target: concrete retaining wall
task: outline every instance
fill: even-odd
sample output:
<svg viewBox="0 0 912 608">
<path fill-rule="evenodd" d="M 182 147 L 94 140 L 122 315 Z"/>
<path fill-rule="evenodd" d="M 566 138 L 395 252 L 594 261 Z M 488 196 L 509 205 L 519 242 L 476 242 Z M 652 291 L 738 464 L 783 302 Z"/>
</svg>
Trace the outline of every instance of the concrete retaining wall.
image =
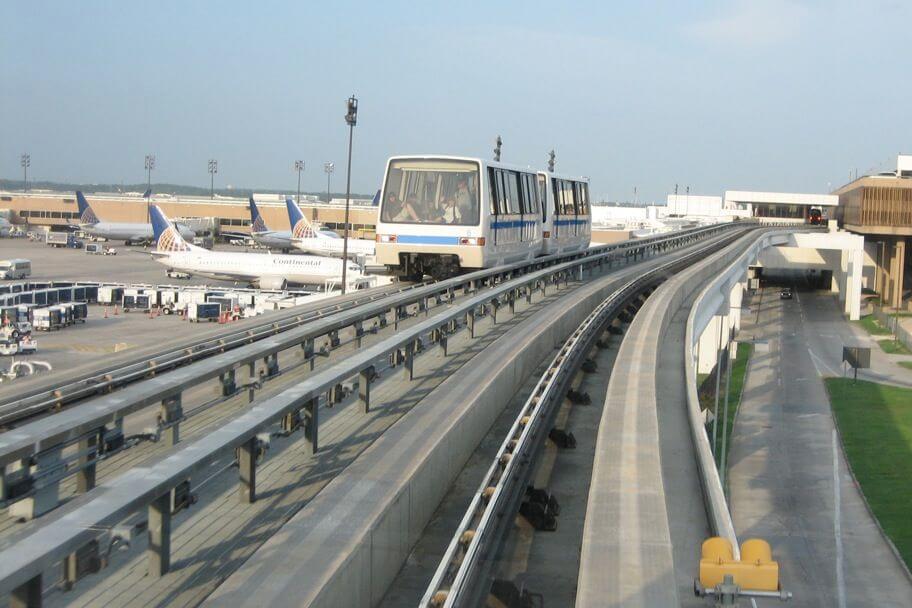
<svg viewBox="0 0 912 608">
<path fill-rule="evenodd" d="M 621 281 L 642 272 L 642 267 L 601 279 L 541 311 L 498 340 L 434 390 L 424 401 L 389 429 L 349 467 L 341 473 L 212 594 L 206 606 L 268 606 L 374 607 L 382 598 L 443 497 L 498 415 L 535 368 L 554 355 L 554 350 Z"/>
</svg>

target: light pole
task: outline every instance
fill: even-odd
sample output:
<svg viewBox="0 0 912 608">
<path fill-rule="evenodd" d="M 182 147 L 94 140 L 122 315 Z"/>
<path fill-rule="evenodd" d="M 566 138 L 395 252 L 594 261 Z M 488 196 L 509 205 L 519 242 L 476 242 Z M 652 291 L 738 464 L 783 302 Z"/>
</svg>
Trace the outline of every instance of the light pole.
<svg viewBox="0 0 912 608">
<path fill-rule="evenodd" d="M 327 203 L 329 203 L 331 199 L 331 175 L 334 171 L 334 162 L 324 162 L 324 170 L 327 175 Z"/>
<path fill-rule="evenodd" d="M 24 191 L 28 191 L 28 169 L 30 166 L 30 153 L 23 153 L 21 156 L 21 166 L 23 169 L 24 174 L 23 183 L 23 187 Z"/>
<path fill-rule="evenodd" d="M 501 158 L 502 144 L 502 140 L 501 136 L 497 136 L 495 143 L 494 154 L 494 159 L 496 162 L 500 162 Z"/>
<path fill-rule="evenodd" d="M 155 166 L 156 159 L 154 155 L 145 155 L 145 169 L 147 173 L 147 196 L 145 197 L 147 202 L 147 222 L 151 222 L 150 215 L 151 187 L 151 173 Z"/>
<path fill-rule="evenodd" d="M 686 188 L 686 200 L 685 217 L 690 214 L 689 213 L 689 184 Z"/>
<path fill-rule="evenodd" d="M 353 130 L 357 123 L 358 100 L 353 94 L 347 101 L 347 113 L 345 116 L 345 120 L 350 129 L 348 153 L 347 181 L 346 190 L 346 198 L 344 220 L 343 262 L 342 277 L 342 295 L 346 293 L 347 283 L 346 285 L 347 274 L 349 226 L 350 190 L 351 165 L 353 134 Z"/>
<path fill-rule="evenodd" d="M 303 160 L 296 160 L 294 163 L 294 169 L 298 172 L 297 193 L 297 204 L 300 205 L 301 176 L 302 173 L 305 168 L 305 164 Z"/>
<path fill-rule="evenodd" d="M 214 199 L 214 176 L 218 171 L 218 161 L 214 159 L 210 159 L 208 162 L 208 171 L 210 175 L 210 199 Z"/>
</svg>

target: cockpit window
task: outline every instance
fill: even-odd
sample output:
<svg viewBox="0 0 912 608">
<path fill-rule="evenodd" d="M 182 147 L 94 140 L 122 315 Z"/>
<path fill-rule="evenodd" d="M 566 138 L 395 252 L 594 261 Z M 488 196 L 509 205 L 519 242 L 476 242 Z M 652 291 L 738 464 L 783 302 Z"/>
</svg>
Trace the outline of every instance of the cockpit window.
<svg viewBox="0 0 912 608">
<path fill-rule="evenodd" d="M 405 159 L 391 161 L 381 203 L 381 221 L 389 223 L 471 225 L 479 225 L 479 168 L 477 163 L 469 161 L 418 159 L 410 160 Z"/>
</svg>

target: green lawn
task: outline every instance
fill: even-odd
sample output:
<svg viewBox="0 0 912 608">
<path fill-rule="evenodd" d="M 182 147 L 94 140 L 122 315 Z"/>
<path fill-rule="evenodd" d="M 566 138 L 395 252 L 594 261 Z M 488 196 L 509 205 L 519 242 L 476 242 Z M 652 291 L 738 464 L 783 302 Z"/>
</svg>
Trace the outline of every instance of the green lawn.
<svg viewBox="0 0 912 608">
<path fill-rule="evenodd" d="M 729 397 L 729 408 L 728 412 L 725 444 L 727 453 L 731 450 L 731 438 L 734 421 L 741 399 L 748 364 L 754 345 L 750 343 L 738 343 L 735 360 L 732 367 Z M 722 443 L 721 429 L 725 427 L 724 422 L 720 417 L 720 424 L 724 424 L 720 429 L 717 462 L 717 466 L 721 465 Z M 724 393 L 720 398 L 720 415 L 724 415 Z"/>
<path fill-rule="evenodd" d="M 860 324 L 870 335 L 890 335 L 893 333 L 877 320 L 873 314 L 864 316 L 858 321 L 856 323 Z"/>
<path fill-rule="evenodd" d="M 901 342 L 890 339 L 885 340 L 878 340 L 878 343 L 883 351 L 889 354 L 896 354 L 905 355 L 912 354 L 906 346 Z"/>
<path fill-rule="evenodd" d="M 862 381 L 840 378 L 827 378 L 825 382 L 845 450 L 852 468 L 868 502 L 881 525 L 897 547 L 907 565 L 912 567 L 912 518 L 908 509 L 912 502 L 912 390 Z"/>
<path fill-rule="evenodd" d="M 912 361 L 901 361 L 897 363 L 903 367 L 908 369 L 912 369 Z"/>
</svg>

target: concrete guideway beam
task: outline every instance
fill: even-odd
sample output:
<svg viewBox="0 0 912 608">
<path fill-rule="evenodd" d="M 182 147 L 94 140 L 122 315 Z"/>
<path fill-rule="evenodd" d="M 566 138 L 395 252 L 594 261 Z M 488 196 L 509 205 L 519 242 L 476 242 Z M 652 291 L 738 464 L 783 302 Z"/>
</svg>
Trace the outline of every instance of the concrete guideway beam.
<svg viewBox="0 0 912 608">
<path fill-rule="evenodd" d="M 411 410 L 322 491 L 206 600 L 205 606 L 299 606 L 376 606 L 454 478 L 500 411 L 531 371 L 543 361 L 615 287 L 632 277 L 621 273 L 597 279 L 535 314 L 485 348 L 472 365 L 463 367 L 427 396 L 420 407 Z"/>
<path fill-rule="evenodd" d="M 410 306 L 426 299 L 429 294 L 443 292 L 451 295 L 460 285 L 468 292 L 474 292 L 479 284 L 495 285 L 519 269 L 533 268 L 533 275 L 547 268 L 568 268 L 577 264 L 601 264 L 621 255 L 630 248 L 643 246 L 644 240 L 625 243 L 595 248 L 566 256 L 551 256 L 492 270 L 487 270 L 435 284 L 426 285 L 370 301 L 359 307 L 313 319 L 305 326 L 278 333 L 273 329 L 266 338 L 253 342 L 245 338 L 245 345 L 195 362 L 190 365 L 160 374 L 111 394 L 99 396 L 85 404 L 92 407 L 65 410 L 24 426 L 0 436 L 0 468 L 59 444 L 74 441 L 84 434 L 108 424 L 203 382 L 220 377 L 226 392 L 232 393 L 237 390 L 234 373 L 237 368 L 299 345 L 303 348 L 307 356 L 314 357 L 314 338 L 332 336 L 332 332 L 369 319 L 378 319 L 382 327 L 386 322 L 386 314 L 400 306 Z M 688 232 L 653 238 L 644 242 L 685 243 L 695 238 L 730 229 L 731 225 L 718 225 Z M 266 361 L 270 372 L 277 371 L 277 361 Z M 540 282 L 542 290 L 547 281 Z"/>
</svg>

